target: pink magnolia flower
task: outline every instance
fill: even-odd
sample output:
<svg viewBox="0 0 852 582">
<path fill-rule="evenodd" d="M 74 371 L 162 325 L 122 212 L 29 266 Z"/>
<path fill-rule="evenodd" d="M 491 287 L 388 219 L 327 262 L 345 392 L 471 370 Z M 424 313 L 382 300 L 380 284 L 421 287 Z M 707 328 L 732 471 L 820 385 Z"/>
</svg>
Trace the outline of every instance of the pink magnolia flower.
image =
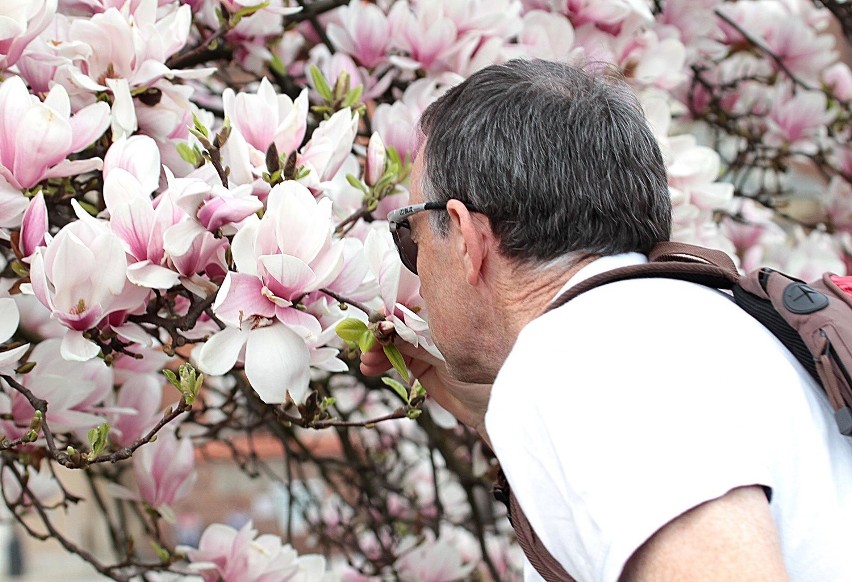
<svg viewBox="0 0 852 582">
<path fill-rule="evenodd" d="M 425 78 L 414 81 L 406 88 L 401 99 L 391 104 L 383 103 L 377 106 L 372 119 L 373 129 L 380 134 L 386 146 L 394 147 L 402 158 L 412 159 L 417 146 L 417 133 L 415 129 L 420 116 L 425 109 L 452 86 L 460 82 L 462 78 L 452 73 L 438 78 Z"/>
<path fill-rule="evenodd" d="M 394 564 L 402 580 L 406 582 L 441 582 L 465 579 L 473 570 L 477 564 L 479 558 L 465 562 L 456 541 L 439 535 L 438 539 L 427 539 L 400 557 Z"/>
<path fill-rule="evenodd" d="M 49 224 L 48 220 L 47 209 L 41 189 L 37 194 L 30 202 L 27 209 L 24 213 L 21 225 L 19 247 L 25 261 L 35 252 L 36 248 L 45 245 L 45 239 L 48 233 Z"/>
<path fill-rule="evenodd" d="M 261 81 L 256 94 L 241 93 L 235 94 L 231 88 L 226 88 L 222 95 L 225 113 L 233 126 L 256 151 L 252 160 L 255 165 L 261 164 L 270 145 L 274 142 L 279 155 L 286 155 L 296 150 L 303 140 L 306 129 L 308 106 L 307 89 L 303 90 L 295 101 L 284 95 L 277 95 L 269 80 L 265 76 Z"/>
<path fill-rule="evenodd" d="M 242 355 L 247 376 L 262 399 L 267 402 L 283 402 L 288 392 L 297 401 L 303 398 L 308 386 L 309 367 L 314 361 L 308 346 L 319 347 L 323 330 L 315 315 L 293 307 L 295 301 L 335 280 L 343 267 L 343 243 L 332 239 L 331 202 L 328 198 L 317 201 L 305 187 L 289 180 L 272 188 L 263 218 L 247 222 L 234 237 L 231 249 L 237 272 L 229 272 L 213 306 L 214 312 L 228 327 L 212 337 L 197 351 L 196 358 L 199 368 L 208 374 L 221 375 L 231 369 Z M 327 360 L 327 352 L 314 352 L 321 361 Z"/>
<path fill-rule="evenodd" d="M 647 3 L 642 0 L 563 0 L 564 10 L 576 27 L 589 23 L 610 27 L 619 24 L 632 17 L 636 17 L 647 22 L 653 21 L 653 17 Z"/>
<path fill-rule="evenodd" d="M 302 165 L 310 172 L 302 181 L 311 188 L 318 188 L 322 182 L 330 179 L 336 174 L 351 151 L 357 132 L 359 116 L 348 108 L 336 112 L 328 119 L 321 122 L 318 128 L 314 130 L 308 143 L 303 147 L 297 160 L 297 164 Z"/>
<path fill-rule="evenodd" d="M 376 279 L 379 287 L 381 302 L 378 312 L 383 312 L 387 321 L 391 322 L 402 339 L 416 346 L 421 346 L 437 357 L 442 357 L 432 341 L 425 318 L 425 305 L 419 293 L 420 287 L 419 278 L 403 267 L 389 233 L 384 229 L 373 229 L 368 235 L 364 245 L 364 251 L 370 272 Z"/>
<path fill-rule="evenodd" d="M 101 162 L 100 158 L 72 161 L 66 159 L 68 155 L 84 150 L 101 135 L 108 125 L 109 106 L 101 102 L 95 103 L 82 109 L 72 116 L 67 92 L 61 85 L 54 85 L 43 102 L 29 92 L 20 77 L 12 76 L 5 80 L 0 87 L 0 123 L 4 129 L 0 137 L 0 174 L 9 184 L 19 189 L 28 189 L 47 178 L 71 176 L 100 168 Z"/>
<path fill-rule="evenodd" d="M 56 11 L 57 5 L 57 0 L 17 0 L 13 2 L 3 2 L 0 6 L 0 70 L 5 70 L 15 64 L 28 44 L 43 30 L 48 26 Z"/>
<path fill-rule="evenodd" d="M 123 241 L 110 230 L 108 223 L 94 218 L 72 200 L 78 218 L 61 229 L 47 247 L 40 247 L 32 258 L 30 271 L 33 291 L 40 302 L 52 311 L 52 316 L 68 328 L 62 344 L 63 356 L 69 359 L 87 360 L 97 355 L 98 346 L 82 337 L 83 331 L 98 325 L 108 317 L 114 325 L 122 323 L 126 313 L 142 307 L 149 293 L 147 289 L 133 285 L 127 278 L 127 261 Z"/>
<path fill-rule="evenodd" d="M 372 186 L 377 183 L 384 173 L 386 160 L 386 149 L 379 132 L 373 132 L 369 140 L 365 165 L 364 178 L 367 185 Z"/>
<path fill-rule="evenodd" d="M 268 534 L 258 536 L 250 521 L 239 530 L 222 524 L 211 524 L 201 536 L 198 549 L 182 547 L 195 570 L 202 576 L 205 582 L 330 582 L 334 579 L 325 574 L 325 559 L 319 555 L 299 556 L 291 546 L 282 544 L 280 537 Z"/>
<path fill-rule="evenodd" d="M 350 55 L 343 52 L 338 52 L 331 54 L 327 46 L 320 44 L 313 47 L 309 53 L 309 58 L 306 65 L 313 64 L 318 67 L 330 86 L 334 86 L 339 76 L 345 72 L 349 77 L 349 87 L 353 88 L 359 85 L 363 87 L 362 100 L 366 100 L 380 96 L 388 89 L 396 74 L 396 69 L 391 69 L 381 77 L 371 74 L 367 68 L 357 65 Z M 317 87 L 313 87 L 313 78 L 308 78 L 309 82 L 315 91 Z"/>
<path fill-rule="evenodd" d="M 407 0 L 402 0 L 393 4 L 388 16 L 388 22 L 390 26 L 392 47 L 408 53 L 410 57 L 392 57 L 391 61 L 398 66 L 410 69 L 422 68 L 431 71 L 446 70 L 446 60 L 455 50 L 454 44 L 458 37 L 458 31 L 452 19 L 445 15 L 441 4 L 437 2 L 418 2 L 413 10 Z"/>
<path fill-rule="evenodd" d="M 120 389 L 115 401 L 115 405 L 120 411 L 110 423 L 111 433 L 110 437 L 117 447 L 126 447 L 131 445 L 155 426 L 162 416 L 162 402 L 163 392 L 161 379 L 149 374 L 135 376 L 127 380 Z"/>
<path fill-rule="evenodd" d="M 574 30 L 569 20 L 560 15 L 540 10 L 532 10 L 524 14 L 522 21 L 522 29 L 518 39 L 519 43 L 525 47 L 531 56 L 551 60 L 566 60 L 572 57 L 572 52 L 574 41 Z"/>
<path fill-rule="evenodd" d="M 825 94 L 820 91 L 800 91 L 791 96 L 784 87 L 779 87 L 767 120 L 767 133 L 763 140 L 767 145 L 775 147 L 785 146 L 796 151 L 808 154 L 815 154 L 819 148 L 818 142 L 824 137 L 826 127 L 836 117 L 837 111 L 829 109 Z"/>
<path fill-rule="evenodd" d="M 374 4 L 364 3 L 359 0 L 352 0 L 348 5 L 341 8 L 336 12 L 341 24 L 333 23 L 328 24 L 327 34 L 338 50 L 345 52 L 366 67 L 373 68 L 385 61 L 388 51 L 390 32 L 388 20 L 384 12 Z"/>
<path fill-rule="evenodd" d="M 19 475 L 27 474 L 26 486 L 30 493 L 43 505 L 48 505 L 62 493 L 60 482 L 56 479 L 49 462 L 42 462 L 39 470 L 34 470 L 32 466 L 25 466 L 15 461 L 6 461 L 0 469 L 0 486 L 4 497 L 10 504 L 19 503 L 26 505 L 33 504 L 30 495 L 25 495 L 20 481 L 13 473 L 11 466 L 14 466 Z"/>
<path fill-rule="evenodd" d="M 105 156 L 104 179 L 104 201 L 110 216 L 109 227 L 122 241 L 129 258 L 127 276 L 132 283 L 144 287 L 163 289 L 172 288 L 178 281 L 178 273 L 167 266 L 167 259 L 164 248 L 164 232 L 186 217 L 173 206 L 171 197 L 161 196 L 156 200 L 151 200 L 151 192 L 157 187 L 159 172 L 159 152 L 153 140 L 146 136 L 137 135 L 127 139 L 122 138 L 116 141 Z"/>
<path fill-rule="evenodd" d="M 103 414 L 107 411 L 101 406 L 112 391 L 112 371 L 98 361 L 82 362 L 65 360 L 61 355 L 61 339 L 50 339 L 37 343 L 28 359 L 38 364 L 29 372 L 19 377 L 18 381 L 29 389 L 36 397 L 46 400 L 49 404 L 48 420 L 52 429 L 56 431 L 76 431 L 81 432 L 105 422 Z M 12 389 L 9 411 L 13 419 L 3 427 L 8 437 L 11 429 L 23 435 L 35 413 L 27 399 Z"/>
<path fill-rule="evenodd" d="M 852 100 L 852 71 L 847 63 L 841 62 L 836 62 L 823 72 L 823 80 L 838 99 L 847 101 Z"/>
<path fill-rule="evenodd" d="M 66 70 L 73 83 L 82 88 L 93 92 L 110 91 L 114 98 L 111 117 L 113 138 L 127 137 L 137 129 L 137 122 L 131 89 L 151 86 L 163 77 L 199 78 L 209 74 L 210 70 L 171 70 L 164 64 L 166 60 L 185 45 L 190 31 L 192 17 L 190 7 L 173 5 L 172 9 L 159 13 L 157 0 L 139 0 L 131 12 L 127 6 L 120 11 L 112 7 L 87 19 L 75 19 L 70 23 L 67 42 L 84 44 L 90 48 Z M 124 39 L 120 43 L 114 39 Z"/>
<path fill-rule="evenodd" d="M 170 517 L 169 506 L 187 495 L 191 490 L 197 478 L 195 467 L 193 444 L 188 437 L 178 439 L 173 430 L 165 429 L 157 433 L 157 440 L 139 448 L 133 457 L 134 474 L 139 491 L 139 498 Z"/>
</svg>

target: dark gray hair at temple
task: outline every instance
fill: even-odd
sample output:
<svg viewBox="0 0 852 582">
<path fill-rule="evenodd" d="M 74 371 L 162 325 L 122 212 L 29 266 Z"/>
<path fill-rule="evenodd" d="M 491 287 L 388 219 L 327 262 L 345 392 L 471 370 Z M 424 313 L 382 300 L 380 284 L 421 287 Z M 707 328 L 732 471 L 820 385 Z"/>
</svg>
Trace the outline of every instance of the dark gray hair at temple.
<svg viewBox="0 0 852 582">
<path fill-rule="evenodd" d="M 610 254 L 632 251 L 646 252 L 658 241 L 670 239 L 671 203 L 662 156 L 636 97 L 617 72 L 603 66 L 581 68 L 540 60 L 516 60 L 485 68 L 447 92 L 424 112 L 419 123 L 421 138 L 426 140 L 419 155 L 425 155 L 421 186 L 425 200 L 438 201 L 457 199 L 488 215 L 504 255 L 524 262 L 545 263 L 567 255 L 593 253 Z M 444 235 L 448 226 L 447 213 L 432 213 L 433 227 Z"/>
</svg>

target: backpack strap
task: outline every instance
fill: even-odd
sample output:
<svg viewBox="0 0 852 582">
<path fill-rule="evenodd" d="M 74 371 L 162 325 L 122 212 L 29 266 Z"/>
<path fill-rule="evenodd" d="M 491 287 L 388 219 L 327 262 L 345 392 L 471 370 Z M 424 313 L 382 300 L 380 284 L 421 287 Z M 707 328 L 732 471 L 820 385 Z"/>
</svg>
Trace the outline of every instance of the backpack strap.
<svg viewBox="0 0 852 582">
<path fill-rule="evenodd" d="M 575 582 L 574 578 L 569 575 L 561 565 L 546 548 L 538 537 L 524 513 L 516 498 L 512 493 L 504 472 L 500 468 L 493 489 L 493 496 L 506 505 L 508 518 L 515 532 L 517 541 L 530 563 L 546 582 Z"/>
<path fill-rule="evenodd" d="M 730 289 L 739 281 L 739 274 L 733 262 L 727 254 L 721 251 L 696 246 L 684 243 L 664 242 L 657 244 L 649 254 L 649 262 L 645 264 L 625 266 L 601 273 L 584 280 L 571 287 L 550 304 L 545 312 L 558 308 L 583 293 L 602 285 L 619 281 L 642 278 L 662 278 L 683 280 L 718 289 Z"/>
</svg>

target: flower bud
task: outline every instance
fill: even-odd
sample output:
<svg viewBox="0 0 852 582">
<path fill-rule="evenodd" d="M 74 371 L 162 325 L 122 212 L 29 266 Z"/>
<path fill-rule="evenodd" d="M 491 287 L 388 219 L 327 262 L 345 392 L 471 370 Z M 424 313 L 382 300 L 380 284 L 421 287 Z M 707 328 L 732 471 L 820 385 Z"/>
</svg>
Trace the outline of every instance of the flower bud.
<svg viewBox="0 0 852 582">
<path fill-rule="evenodd" d="M 371 137 L 369 143 L 367 153 L 365 169 L 365 181 L 368 186 L 374 186 L 381 178 L 385 171 L 386 155 L 386 151 L 385 146 L 378 132 L 374 132 Z"/>
</svg>

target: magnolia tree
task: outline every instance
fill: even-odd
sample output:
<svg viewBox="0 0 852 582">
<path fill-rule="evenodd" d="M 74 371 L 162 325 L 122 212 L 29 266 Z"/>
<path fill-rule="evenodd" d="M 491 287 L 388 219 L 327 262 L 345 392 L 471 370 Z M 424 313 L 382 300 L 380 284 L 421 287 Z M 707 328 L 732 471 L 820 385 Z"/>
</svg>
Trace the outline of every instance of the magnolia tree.
<svg viewBox="0 0 852 582">
<path fill-rule="evenodd" d="M 843 274 L 852 263 L 852 150 L 849 145 L 852 74 L 840 57 L 852 35 L 852 4 L 798 0 L 350 0 L 0 0 L 0 481 L 7 511 L 32 537 L 53 538 L 113 580 L 194 578 L 208 581 L 517 579 L 521 560 L 503 513 L 488 496 L 495 462 L 472 433 L 429 400 L 422 386 L 408 374 L 393 342 L 410 342 L 435 354 L 417 278 L 402 267 L 388 233 L 386 214 L 406 203 L 418 115 L 446 90 L 483 66 L 517 57 L 614 64 L 636 91 L 664 152 L 674 210 L 675 239 L 724 249 L 745 269 L 767 264 L 808 280 L 827 270 Z M 238 466 L 288 487 L 300 476 L 316 475 L 293 510 L 308 527 L 260 535 L 250 523 L 241 528 L 210 524 L 195 547 L 176 546 L 167 533 L 173 505 L 194 491 L 196 447 L 246 436 L 280 440 L 284 468 L 232 446 Z M 104 557 L 78 545 L 55 521 L 69 504 L 90 504 L 109 532 L 114 554 Z M 379 380 L 359 376 L 356 355 L 380 341 L 397 371 Z M 309 438 L 319 428 L 337 444 L 334 455 L 320 454 Z M 91 488 L 72 492 L 65 482 L 70 471 L 84 472 Z M 314 553 L 299 556 L 290 544 L 297 534 Z"/>
</svg>

